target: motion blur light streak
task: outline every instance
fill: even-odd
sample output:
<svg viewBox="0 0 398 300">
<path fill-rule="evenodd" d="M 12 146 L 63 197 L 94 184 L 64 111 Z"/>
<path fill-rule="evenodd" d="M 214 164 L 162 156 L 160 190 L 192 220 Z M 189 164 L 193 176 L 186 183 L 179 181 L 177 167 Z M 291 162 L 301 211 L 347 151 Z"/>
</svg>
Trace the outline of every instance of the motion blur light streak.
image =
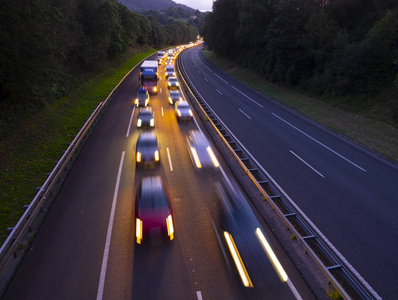
<svg viewBox="0 0 398 300">
<path fill-rule="evenodd" d="M 215 167 L 219 167 L 219 165 L 218 161 L 213 152 L 211 148 L 209 147 L 205 148 L 207 149 L 207 151 L 209 154 L 212 160 Z"/>
<path fill-rule="evenodd" d="M 224 231 L 224 236 L 227 242 L 228 246 L 237 268 L 240 276 L 245 287 L 253 287 L 252 283 L 246 269 L 238 252 L 235 244 L 232 237 L 228 232 Z"/>
<path fill-rule="evenodd" d="M 141 220 L 137 218 L 136 221 L 136 231 L 137 243 L 140 244 L 141 244 L 142 236 L 142 222 Z"/>
<path fill-rule="evenodd" d="M 265 237 L 260 229 L 261 228 L 257 228 L 255 232 L 259 240 L 262 245 L 268 256 L 272 262 L 274 267 L 282 281 L 285 282 L 287 281 L 288 277 L 282 266 L 273 251 Z"/>
<path fill-rule="evenodd" d="M 198 156 L 196 151 L 195 148 L 191 147 L 191 151 L 192 153 L 197 167 L 200 168 L 202 167 Z"/>
<path fill-rule="evenodd" d="M 174 237 L 174 229 L 173 224 L 172 217 L 173 216 L 169 215 L 166 220 L 167 226 L 168 234 L 170 238 L 171 241 Z"/>
</svg>

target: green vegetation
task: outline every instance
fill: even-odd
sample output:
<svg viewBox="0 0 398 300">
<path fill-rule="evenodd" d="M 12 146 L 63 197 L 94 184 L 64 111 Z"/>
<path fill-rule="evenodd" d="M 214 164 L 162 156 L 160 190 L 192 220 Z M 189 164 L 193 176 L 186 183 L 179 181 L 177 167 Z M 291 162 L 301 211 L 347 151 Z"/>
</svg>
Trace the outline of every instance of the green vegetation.
<svg viewBox="0 0 398 300">
<path fill-rule="evenodd" d="M 343 298 L 339 292 L 335 289 L 333 285 L 329 284 L 328 288 L 327 286 L 326 294 L 329 299 L 334 300 L 338 300 L 343 299 Z"/>
<path fill-rule="evenodd" d="M 23 122 L 19 124 L 12 134 L 0 141 L 0 245 L 4 242 L 6 235 L 6 229 L 15 225 L 23 213 L 23 205 L 30 204 L 36 193 L 35 188 L 41 186 L 45 181 L 47 172 L 51 172 L 55 165 L 54 162 L 59 159 L 81 127 L 101 101 L 105 100 L 108 95 L 129 70 L 150 54 L 154 53 L 156 49 L 147 49 L 147 51 L 134 55 L 123 63 L 110 68 L 84 83 L 76 90 L 72 92 L 67 96 L 47 105 L 39 111 L 33 114 Z"/>
<path fill-rule="evenodd" d="M 383 119 L 376 120 L 368 116 L 373 112 L 365 109 L 355 112 L 345 111 L 338 107 L 339 98 L 333 105 L 331 97 L 323 101 L 306 94 L 300 89 L 288 88 L 282 87 L 261 77 L 251 69 L 238 66 L 235 61 L 216 54 L 212 51 L 204 50 L 206 57 L 214 64 L 225 72 L 277 101 L 293 109 L 318 122 L 372 150 L 381 154 L 393 161 L 398 162 L 398 139 L 397 128 L 387 122 Z"/>
<path fill-rule="evenodd" d="M 390 124 L 398 125 L 398 2 L 389 0 L 370 1 L 358 0 L 271 0 L 267 1 L 257 0 L 218 0 L 213 3 L 213 12 L 206 15 L 204 25 L 200 31 L 210 49 L 223 56 L 234 60 L 241 66 L 250 68 L 269 81 L 282 86 L 299 88 L 320 97 L 326 102 L 352 112 L 367 112 L 368 116 L 379 118 Z M 313 107 L 322 104 L 313 102 Z"/>
</svg>

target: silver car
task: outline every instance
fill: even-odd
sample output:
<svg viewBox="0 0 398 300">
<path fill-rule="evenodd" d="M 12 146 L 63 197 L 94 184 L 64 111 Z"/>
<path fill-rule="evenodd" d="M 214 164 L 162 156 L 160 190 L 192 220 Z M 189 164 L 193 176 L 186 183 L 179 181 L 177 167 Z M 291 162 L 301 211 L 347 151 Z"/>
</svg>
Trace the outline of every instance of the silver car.
<svg viewBox="0 0 398 300">
<path fill-rule="evenodd" d="M 169 103 L 174 105 L 177 101 L 183 101 L 183 99 L 179 91 L 177 90 L 171 90 L 169 94 Z"/>
<path fill-rule="evenodd" d="M 169 77 L 168 82 L 168 89 L 179 89 L 179 83 L 177 78 L 175 77 Z"/>
<path fill-rule="evenodd" d="M 193 164 L 195 168 L 200 169 L 205 168 L 209 168 L 213 169 L 219 167 L 219 163 L 211 147 L 209 142 L 205 136 L 201 131 L 197 130 L 190 130 L 187 138 L 188 148 L 189 153 Z"/>
<path fill-rule="evenodd" d="M 140 128 L 153 128 L 154 126 L 154 117 L 153 115 L 150 107 L 144 107 L 146 108 L 141 108 L 139 114 L 138 113 L 137 127 Z"/>
<path fill-rule="evenodd" d="M 186 101 L 177 101 L 175 104 L 175 109 L 176 113 L 177 121 L 191 121 L 193 118 L 193 113 L 191 108 L 188 102 Z"/>
</svg>

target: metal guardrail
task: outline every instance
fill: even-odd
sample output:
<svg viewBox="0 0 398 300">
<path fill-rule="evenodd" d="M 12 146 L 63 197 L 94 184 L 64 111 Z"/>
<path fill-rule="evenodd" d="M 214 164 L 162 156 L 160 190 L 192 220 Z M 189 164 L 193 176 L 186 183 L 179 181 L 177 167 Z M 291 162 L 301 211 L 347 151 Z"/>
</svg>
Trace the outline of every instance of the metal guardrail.
<svg viewBox="0 0 398 300">
<path fill-rule="evenodd" d="M 224 124 L 203 98 L 187 76 L 184 67 L 180 68 L 181 62 L 181 54 L 176 61 L 178 74 L 184 85 L 185 91 L 197 102 L 203 113 L 209 120 L 216 131 L 230 150 L 262 194 L 267 200 L 311 256 L 336 289 L 344 299 L 381 299 L 377 294 L 338 252 L 327 240 L 317 228 L 308 219 L 304 217 L 300 209 L 283 193 L 279 191 L 278 185 L 268 177 L 266 172 L 240 143 Z"/>
<path fill-rule="evenodd" d="M 0 299 L 13 276 L 21 262 L 27 247 L 34 237 L 36 231 L 40 226 L 41 222 L 44 218 L 48 209 L 51 205 L 61 187 L 63 182 L 93 129 L 116 91 L 126 78 L 137 66 L 141 64 L 142 60 L 129 71 L 122 79 L 103 102 L 100 103 L 85 123 L 58 162 L 53 170 L 48 176 L 43 186 L 39 188 L 36 195 L 16 225 L 11 231 L 6 240 L 0 248 Z"/>
</svg>

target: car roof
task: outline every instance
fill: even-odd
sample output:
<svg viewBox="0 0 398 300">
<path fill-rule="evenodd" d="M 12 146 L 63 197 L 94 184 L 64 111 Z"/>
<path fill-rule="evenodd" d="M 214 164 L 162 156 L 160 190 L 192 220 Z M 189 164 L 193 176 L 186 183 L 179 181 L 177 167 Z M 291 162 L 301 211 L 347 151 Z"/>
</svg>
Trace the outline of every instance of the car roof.
<svg viewBox="0 0 398 300">
<path fill-rule="evenodd" d="M 143 141 L 150 141 L 157 140 L 156 134 L 152 132 L 143 132 L 139 135 L 138 140 Z"/>
<path fill-rule="evenodd" d="M 191 130 L 189 133 L 189 134 L 194 142 L 197 144 L 204 144 L 209 145 L 209 143 L 207 139 L 201 131 L 197 130 Z"/>
<path fill-rule="evenodd" d="M 174 80 L 179 80 L 175 77 L 169 77 L 169 81 Z"/>
<path fill-rule="evenodd" d="M 147 93 L 147 89 L 141 88 L 138 90 L 138 93 Z"/>
<path fill-rule="evenodd" d="M 177 90 L 172 90 L 171 92 L 170 90 L 170 95 L 173 94 L 178 95 L 176 94 L 180 95 L 180 92 Z"/>
<path fill-rule="evenodd" d="M 186 101 L 177 101 L 177 103 L 176 103 L 178 107 L 190 107 L 189 103 Z"/>
<path fill-rule="evenodd" d="M 166 194 L 163 187 L 163 183 L 160 176 L 154 176 L 150 177 L 146 177 L 142 178 L 141 183 L 140 198 L 139 208 L 160 208 L 169 206 L 169 202 Z"/>
</svg>

